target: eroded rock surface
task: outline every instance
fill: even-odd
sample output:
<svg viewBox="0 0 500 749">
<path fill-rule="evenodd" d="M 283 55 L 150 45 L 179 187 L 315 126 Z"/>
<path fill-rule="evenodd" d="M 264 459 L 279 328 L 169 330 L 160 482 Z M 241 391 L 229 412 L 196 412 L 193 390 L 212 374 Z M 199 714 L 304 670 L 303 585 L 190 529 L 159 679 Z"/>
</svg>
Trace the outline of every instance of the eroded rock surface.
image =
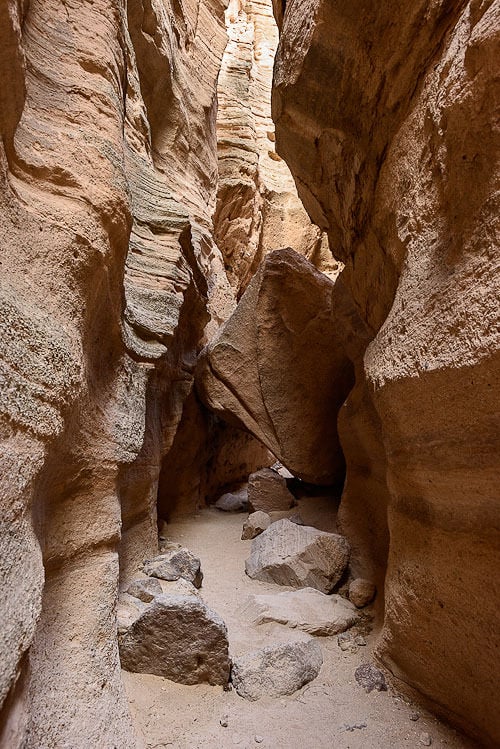
<svg viewBox="0 0 500 749">
<path fill-rule="evenodd" d="M 324 593 L 331 592 L 342 576 L 348 564 L 350 549 L 347 539 L 336 534 L 327 533 L 308 526 L 301 526 L 284 519 L 275 522 L 252 542 L 251 554 L 246 563 L 246 573 L 252 578 L 294 587 L 312 587 Z"/>
<path fill-rule="evenodd" d="M 249 508 L 251 512 L 261 511 L 267 513 L 275 511 L 285 511 L 291 508 L 295 503 L 295 498 L 289 490 L 285 478 L 271 468 L 265 468 L 250 475 L 248 481 L 248 496 Z"/>
<path fill-rule="evenodd" d="M 303 686 L 317 677 L 323 662 L 323 658 L 321 648 L 317 642 L 312 640 L 305 642 L 297 642 L 272 645 L 233 660 L 231 675 L 232 682 L 238 694 L 248 700 L 256 700 L 266 696 L 273 697 L 292 694 Z"/>
</svg>

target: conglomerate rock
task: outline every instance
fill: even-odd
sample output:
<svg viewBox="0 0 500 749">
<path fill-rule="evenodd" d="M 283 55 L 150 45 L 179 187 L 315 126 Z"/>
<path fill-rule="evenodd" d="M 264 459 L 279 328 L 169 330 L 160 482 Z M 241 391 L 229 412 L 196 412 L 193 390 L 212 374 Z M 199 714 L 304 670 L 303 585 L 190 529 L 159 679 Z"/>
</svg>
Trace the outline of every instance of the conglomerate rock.
<svg viewBox="0 0 500 749">
<path fill-rule="evenodd" d="M 380 591 L 380 572 L 387 563 L 384 626 L 377 654 L 400 682 L 418 690 L 434 707 L 489 743 L 500 742 L 495 662 L 486 643 L 498 642 L 500 590 L 483 584 L 500 565 L 498 486 L 500 424 L 496 417 L 500 368 L 498 205 L 495 189 L 498 178 L 496 115 L 499 3 L 425 1 L 403 4 L 391 0 L 342 2 L 289 0 L 273 3 L 282 29 L 274 73 L 273 104 L 277 150 L 289 164 L 308 214 L 328 235 L 333 253 L 346 264 L 342 277 L 367 327 L 371 339 L 362 364 L 356 367 L 356 388 L 342 413 L 340 430 L 347 466 L 347 483 L 339 517 L 353 542 L 353 559 L 360 558 L 359 574 L 375 578 Z M 481 617 L 464 616 L 464 601 L 471 601 Z"/>
</svg>

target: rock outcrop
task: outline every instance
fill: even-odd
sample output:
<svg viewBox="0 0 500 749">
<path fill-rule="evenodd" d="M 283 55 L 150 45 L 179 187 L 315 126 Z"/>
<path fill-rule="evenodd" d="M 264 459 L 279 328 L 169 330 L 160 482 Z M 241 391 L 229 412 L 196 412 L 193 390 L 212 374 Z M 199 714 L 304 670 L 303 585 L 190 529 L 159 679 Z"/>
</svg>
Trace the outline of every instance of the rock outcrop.
<svg viewBox="0 0 500 749">
<path fill-rule="evenodd" d="M 379 571 L 388 550 L 384 627 L 377 654 L 401 683 L 419 691 L 437 709 L 486 741 L 499 742 L 494 661 L 485 643 L 494 641 L 498 630 L 499 594 L 483 584 L 499 563 L 497 484 L 499 421 L 493 417 L 500 373 L 499 270 L 495 236 L 497 231 L 495 99 L 499 9 L 495 2 L 417 2 L 405 7 L 390 0 L 375 4 L 360 0 L 348 3 L 291 0 L 274 4 L 282 27 L 274 74 L 273 105 L 277 150 L 290 166 L 308 214 L 328 235 L 333 253 L 346 264 L 342 277 L 371 335 L 362 366 L 357 368 L 357 384 L 341 427 L 348 476 L 341 514 L 354 546 L 377 558 Z M 481 621 L 463 615 L 463 601 L 473 601 Z M 349 411 L 354 420 L 354 432 L 349 430 Z M 365 518 L 373 518 L 375 533 Z"/>
<path fill-rule="evenodd" d="M 343 483 L 344 461 L 337 434 L 337 414 L 353 384 L 353 365 L 349 355 L 351 330 L 355 314 L 349 307 L 342 283 L 335 283 L 318 271 L 305 258 L 287 248 L 268 254 L 241 299 L 235 311 L 203 353 L 197 369 L 197 389 L 202 400 L 219 415 L 247 428 L 296 476 L 312 483 L 322 484 Z"/>
</svg>

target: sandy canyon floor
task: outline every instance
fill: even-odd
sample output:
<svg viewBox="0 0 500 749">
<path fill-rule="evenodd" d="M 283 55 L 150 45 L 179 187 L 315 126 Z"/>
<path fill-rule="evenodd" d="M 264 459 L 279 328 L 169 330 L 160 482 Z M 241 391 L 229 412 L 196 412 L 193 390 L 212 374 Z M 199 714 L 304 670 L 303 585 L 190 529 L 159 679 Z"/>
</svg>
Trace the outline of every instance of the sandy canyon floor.
<svg viewBox="0 0 500 749">
<path fill-rule="evenodd" d="M 366 644 L 355 652 L 341 651 L 336 636 L 317 638 L 323 650 L 324 663 L 318 678 L 290 697 L 265 698 L 255 702 L 245 701 L 234 692 L 206 685 L 184 686 L 155 676 L 122 672 L 137 732 L 147 749 L 171 747 L 178 749 L 210 749 L 272 747 L 276 749 L 397 749 L 429 745 L 454 749 L 469 749 L 477 745 L 392 691 L 366 693 L 355 681 L 354 672 L 359 664 L 369 661 L 376 637 L 372 631 L 365 634 Z M 269 644 L 309 638 L 306 634 L 277 624 L 254 626 L 239 611 L 250 593 L 279 592 L 287 588 L 252 580 L 245 575 L 245 559 L 249 556 L 251 541 L 240 541 L 245 514 L 225 514 L 215 510 L 205 510 L 193 517 L 183 519 L 169 525 L 169 539 L 181 543 L 201 558 L 204 577 L 201 593 L 206 603 L 224 619 L 228 628 L 231 655 L 240 655 Z M 305 523 L 327 530 L 334 530 L 334 519 L 325 499 L 300 500 L 298 509 Z"/>
</svg>

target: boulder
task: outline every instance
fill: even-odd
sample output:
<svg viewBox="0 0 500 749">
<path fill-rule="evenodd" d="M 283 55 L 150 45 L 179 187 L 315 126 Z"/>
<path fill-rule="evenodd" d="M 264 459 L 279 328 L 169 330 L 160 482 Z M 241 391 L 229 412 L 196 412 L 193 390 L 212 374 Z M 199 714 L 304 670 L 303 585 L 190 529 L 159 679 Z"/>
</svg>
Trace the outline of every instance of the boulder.
<svg viewBox="0 0 500 749">
<path fill-rule="evenodd" d="M 146 603 L 151 602 L 155 596 L 162 593 L 162 589 L 159 579 L 153 578 L 138 579 L 131 582 L 126 590 L 127 594 L 140 600 Z"/>
<path fill-rule="evenodd" d="M 214 505 L 216 509 L 225 512 L 248 512 L 248 491 L 246 486 L 245 486 L 233 492 L 228 492 L 220 496 Z"/>
<path fill-rule="evenodd" d="M 241 537 L 242 540 L 247 540 L 252 539 L 259 535 L 268 528 L 272 521 L 270 516 L 266 513 L 261 511 L 257 511 L 250 514 L 244 524 Z"/>
<path fill-rule="evenodd" d="M 143 570 L 148 576 L 157 578 L 168 581 L 173 581 L 183 578 L 194 585 L 196 588 L 200 588 L 202 583 L 203 577 L 200 560 L 187 549 L 177 545 L 171 544 L 169 549 L 151 560 L 146 560 L 143 565 Z"/>
<path fill-rule="evenodd" d="M 293 628 L 297 628 L 316 636 L 330 636 L 343 632 L 356 623 L 360 615 L 354 605 L 338 595 L 326 595 L 313 588 L 305 588 L 297 591 L 283 592 L 272 594 L 253 595 L 248 598 L 241 610 L 242 615 L 247 617 L 252 623 L 257 625 L 274 622 Z"/>
<path fill-rule="evenodd" d="M 357 578 L 349 584 L 349 599 L 357 608 L 361 608 L 367 605 L 374 599 L 376 592 L 376 587 L 374 583 L 369 580 L 362 578 Z"/>
<path fill-rule="evenodd" d="M 249 476 L 248 485 L 248 500 L 249 508 L 251 512 L 261 511 L 266 512 L 281 511 L 285 511 L 291 508 L 295 503 L 295 499 L 292 493 L 288 490 L 286 479 L 279 473 L 271 468 L 263 468 Z"/>
<path fill-rule="evenodd" d="M 206 406 L 237 426 L 243 426 L 265 445 L 296 476 L 312 483 L 325 485 L 343 482 L 345 465 L 337 434 L 338 412 L 353 384 L 353 369 L 343 343 L 345 328 L 344 322 L 339 326 L 339 314 L 344 318 L 343 305 L 350 302 L 341 283 L 335 283 L 299 254 L 288 248 L 269 253 L 250 282 L 232 315 L 201 354 L 196 370 L 196 385 L 199 396 Z"/>
<path fill-rule="evenodd" d="M 230 664 L 226 626 L 220 617 L 212 611 L 197 596 L 183 595 L 157 595 L 149 605 L 135 599 L 135 613 L 129 596 L 122 597 L 120 602 L 118 640 L 121 663 L 124 669 L 133 672 L 154 674 L 182 684 L 208 683 L 214 685 L 225 685 L 229 680 Z"/>
<path fill-rule="evenodd" d="M 232 673 L 232 682 L 238 694 L 248 700 L 255 700 L 266 696 L 275 697 L 292 694 L 303 686 L 317 677 L 321 668 L 323 661 L 321 648 L 314 640 L 309 641 L 279 644 L 267 647 L 233 660 Z"/>
<path fill-rule="evenodd" d="M 343 575 L 349 560 L 350 549 L 348 541 L 342 536 L 321 531 L 308 526 L 300 526 L 286 519 L 282 519 L 274 523 L 252 542 L 251 554 L 246 563 L 246 572 L 249 577 L 260 580 L 298 588 L 305 587 L 312 587 L 324 593 L 330 593 Z"/>
</svg>

